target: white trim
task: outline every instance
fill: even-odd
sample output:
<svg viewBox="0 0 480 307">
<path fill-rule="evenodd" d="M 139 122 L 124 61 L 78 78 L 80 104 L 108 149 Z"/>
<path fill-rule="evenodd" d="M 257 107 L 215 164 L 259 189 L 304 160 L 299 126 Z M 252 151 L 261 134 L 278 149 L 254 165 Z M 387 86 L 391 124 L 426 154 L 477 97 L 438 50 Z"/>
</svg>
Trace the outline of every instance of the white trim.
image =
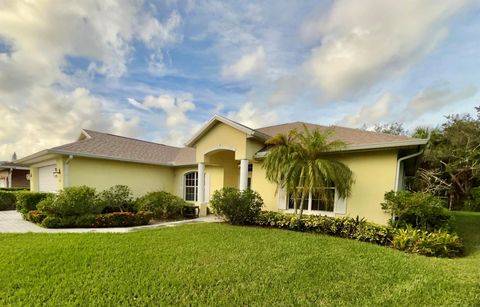
<svg viewBox="0 0 480 307">
<path fill-rule="evenodd" d="M 303 213 L 315 215 L 323 215 L 331 217 L 335 217 L 335 213 L 344 214 L 342 213 L 337 212 L 338 193 L 336 188 L 333 187 L 328 189 L 334 189 L 334 202 L 333 211 L 311 210 L 313 197 L 311 192 L 309 192 L 308 199 L 308 209 L 303 209 Z M 289 200 L 288 195 L 289 194 L 284 192 L 284 205 L 283 207 L 285 212 L 289 213 L 293 213 L 296 211 L 293 209 L 289 209 L 288 206 L 288 202 Z M 278 201 L 282 201 L 281 197 Z M 279 209 L 281 209 L 280 204 L 279 205 Z M 303 204 L 299 204 L 300 207 Z M 300 208 L 297 209 L 300 210 Z"/>
<path fill-rule="evenodd" d="M 55 166 L 57 165 L 57 161 L 55 160 L 49 160 L 45 161 L 38 163 L 32 165 L 32 167 L 37 168 L 51 165 L 55 165 Z"/>
<path fill-rule="evenodd" d="M 424 151 L 423 147 L 420 151 L 410 155 L 403 157 L 399 158 L 397 161 L 396 173 L 395 178 L 394 189 L 395 191 L 399 191 L 400 187 L 400 179 L 401 167 L 401 163 L 406 160 L 414 157 L 419 156 L 424 152 Z"/>
<path fill-rule="evenodd" d="M 210 149 L 204 152 L 204 155 L 206 155 L 217 152 L 218 151 L 231 151 L 236 152 L 236 148 L 235 147 L 227 146 L 223 146 L 222 144 L 218 144 L 217 146 Z"/>
<path fill-rule="evenodd" d="M 194 203 L 198 201 L 198 196 L 199 198 L 198 191 L 199 187 L 198 180 L 199 173 L 198 170 L 193 169 L 183 173 L 182 178 L 182 180 L 183 200 Z M 196 173 L 196 178 L 197 184 L 195 187 L 197 192 L 194 198 L 194 200 L 186 200 L 186 187 L 187 189 L 186 180 L 186 176 L 191 173 Z M 189 186 L 187 187 L 191 187 L 193 186 Z"/>
</svg>

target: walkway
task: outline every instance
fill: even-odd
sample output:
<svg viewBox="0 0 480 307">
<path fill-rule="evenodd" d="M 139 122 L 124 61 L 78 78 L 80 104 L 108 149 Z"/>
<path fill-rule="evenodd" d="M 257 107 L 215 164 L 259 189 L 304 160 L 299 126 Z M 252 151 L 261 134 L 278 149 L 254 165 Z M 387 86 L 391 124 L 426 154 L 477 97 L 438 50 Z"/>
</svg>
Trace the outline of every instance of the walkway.
<svg viewBox="0 0 480 307">
<path fill-rule="evenodd" d="M 161 227 L 172 227 L 183 224 L 201 223 L 210 222 L 220 222 L 221 220 L 211 215 L 206 217 L 202 217 L 195 219 L 161 223 L 157 224 L 141 226 L 131 227 L 105 228 L 79 228 L 57 229 L 48 229 L 40 227 L 33 223 L 24 220 L 21 214 L 16 211 L 0 211 L 0 233 L 27 233 L 31 232 L 36 233 L 85 233 L 89 232 L 112 233 L 124 233 L 137 230 Z"/>
</svg>

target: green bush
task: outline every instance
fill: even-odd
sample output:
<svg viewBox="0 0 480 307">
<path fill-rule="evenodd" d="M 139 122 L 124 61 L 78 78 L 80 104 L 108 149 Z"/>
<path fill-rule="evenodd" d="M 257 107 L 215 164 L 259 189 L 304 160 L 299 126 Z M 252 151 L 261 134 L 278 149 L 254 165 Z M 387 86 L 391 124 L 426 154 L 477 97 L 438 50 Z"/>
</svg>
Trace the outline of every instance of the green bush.
<svg viewBox="0 0 480 307">
<path fill-rule="evenodd" d="M 21 212 L 22 214 L 26 214 L 30 211 L 37 210 L 37 206 L 41 201 L 49 196 L 51 196 L 54 194 L 50 193 L 37 192 L 19 191 L 21 192 L 16 192 L 16 199 L 17 197 L 16 207 L 17 211 Z"/>
<path fill-rule="evenodd" d="M 22 188 L 16 187 L 8 188 L 2 187 L 1 189 L 0 187 L 0 191 L 10 191 L 14 192 L 21 191 L 29 191 L 29 188 Z"/>
<path fill-rule="evenodd" d="M 96 215 L 92 214 L 84 214 L 86 215 L 74 216 L 62 216 L 64 217 L 56 216 L 47 216 L 42 220 L 41 226 L 48 228 L 89 228 L 94 226 L 96 219 Z"/>
<path fill-rule="evenodd" d="M 134 200 L 133 195 L 129 187 L 125 185 L 116 185 L 112 187 L 99 193 L 97 197 L 97 201 L 100 207 L 103 207 L 103 213 L 122 212 L 135 212 Z"/>
<path fill-rule="evenodd" d="M 37 210 L 33 210 L 26 213 L 24 216 L 26 220 L 37 224 L 41 224 L 46 217 L 47 216 L 43 213 Z"/>
<path fill-rule="evenodd" d="M 263 205 L 263 201 L 260 195 L 256 192 L 249 189 L 242 191 L 235 188 L 227 187 L 222 189 L 215 191 L 210 202 L 210 204 L 215 214 L 222 216 L 233 225 L 245 225 L 254 223 L 255 219 L 259 214 Z"/>
<path fill-rule="evenodd" d="M 183 206 L 185 206 L 186 202 L 180 198 L 167 192 L 161 191 L 159 192 L 153 192 L 149 193 L 142 197 L 138 199 L 136 203 L 136 207 L 138 211 L 147 211 L 152 212 L 154 218 L 161 219 L 168 218 L 172 218 L 181 216 Z"/>
<path fill-rule="evenodd" d="M 7 191 L 0 191 L 0 211 L 7 210 L 15 210 L 16 198 L 16 197 L 15 193 Z"/>
<path fill-rule="evenodd" d="M 102 214 L 97 216 L 93 227 L 127 227 L 134 226 L 147 225 L 152 217 L 152 212 L 147 212 L 141 211 L 136 213 L 128 212 L 118 212 Z"/>
<path fill-rule="evenodd" d="M 428 256 L 445 257 L 457 257 L 462 255 L 464 250 L 463 244 L 458 236 L 454 234 L 451 234 L 445 231 L 439 231 L 429 232 L 418 229 L 409 228 L 405 229 L 399 229 L 397 234 L 394 238 L 392 244 L 393 248 L 404 251 Z"/>
<path fill-rule="evenodd" d="M 382 208 L 394 217 L 390 222 L 392 226 L 401 228 L 410 227 L 428 230 L 446 229 L 450 228 L 450 222 L 452 215 L 445 207 L 444 201 L 430 194 L 425 193 L 404 191 L 396 192 L 391 191 L 385 194 L 385 202 L 381 204 Z"/>
<path fill-rule="evenodd" d="M 42 202 L 37 206 L 39 210 L 46 214 L 47 216 L 64 217 L 88 215 L 95 215 L 101 213 L 103 209 L 102 204 L 96 201 L 95 189 L 87 186 L 79 186 L 77 187 L 71 187 L 61 190 L 55 197 L 49 198 Z"/>
<path fill-rule="evenodd" d="M 463 210 L 467 211 L 471 211 L 480 212 L 480 187 L 475 187 L 470 190 L 470 197 L 464 203 Z"/>
<path fill-rule="evenodd" d="M 306 216 L 301 219 L 296 215 L 290 214 L 284 214 L 276 212 L 262 212 L 255 218 L 255 224 L 264 227 L 270 227 L 323 234 L 362 241 L 392 247 L 400 250 L 427 256 L 446 257 L 455 257 L 463 255 L 463 244 L 457 235 L 449 233 L 445 231 L 438 231 L 430 232 L 422 230 L 410 229 L 397 229 L 390 226 L 384 226 L 375 224 L 368 222 L 363 219 L 346 217 L 340 218 L 334 218 L 314 215 Z"/>
</svg>

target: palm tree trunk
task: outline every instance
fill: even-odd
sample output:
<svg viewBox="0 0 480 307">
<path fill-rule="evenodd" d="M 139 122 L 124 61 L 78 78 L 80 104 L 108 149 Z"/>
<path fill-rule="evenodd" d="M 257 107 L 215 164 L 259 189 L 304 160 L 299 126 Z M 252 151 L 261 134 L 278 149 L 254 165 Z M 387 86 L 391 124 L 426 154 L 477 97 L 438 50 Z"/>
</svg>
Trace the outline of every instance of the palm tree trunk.
<svg viewBox="0 0 480 307">
<path fill-rule="evenodd" d="M 297 199 L 295 194 L 293 194 L 294 208 L 294 212 L 295 216 L 297 214 L 298 206 Z"/>
<path fill-rule="evenodd" d="M 300 211 L 299 218 L 302 218 L 303 214 L 303 210 L 304 206 L 303 205 L 305 198 L 305 192 L 303 188 L 302 191 L 300 206 Z"/>
</svg>

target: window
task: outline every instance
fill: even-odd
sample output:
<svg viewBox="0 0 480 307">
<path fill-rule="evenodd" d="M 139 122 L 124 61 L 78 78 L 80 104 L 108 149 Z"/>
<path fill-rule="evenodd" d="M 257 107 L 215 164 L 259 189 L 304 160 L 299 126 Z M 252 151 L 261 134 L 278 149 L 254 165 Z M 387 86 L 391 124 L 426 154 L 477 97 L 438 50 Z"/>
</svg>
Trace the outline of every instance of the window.
<svg viewBox="0 0 480 307">
<path fill-rule="evenodd" d="M 196 171 L 191 171 L 193 172 L 189 172 L 184 175 L 184 199 L 187 201 L 197 201 L 198 189 L 198 172 Z"/>
<path fill-rule="evenodd" d="M 303 203 L 303 209 L 307 211 L 321 211 L 332 212 L 334 211 L 335 197 L 335 187 L 329 187 L 327 188 L 320 188 L 326 191 L 326 197 L 321 197 L 319 193 L 320 189 L 314 191 L 309 195 L 306 196 Z M 287 209 L 294 209 L 294 199 L 292 195 L 289 195 L 287 205 Z M 297 205 L 300 210 L 300 203 L 301 199 L 300 196 L 297 200 Z"/>
</svg>

